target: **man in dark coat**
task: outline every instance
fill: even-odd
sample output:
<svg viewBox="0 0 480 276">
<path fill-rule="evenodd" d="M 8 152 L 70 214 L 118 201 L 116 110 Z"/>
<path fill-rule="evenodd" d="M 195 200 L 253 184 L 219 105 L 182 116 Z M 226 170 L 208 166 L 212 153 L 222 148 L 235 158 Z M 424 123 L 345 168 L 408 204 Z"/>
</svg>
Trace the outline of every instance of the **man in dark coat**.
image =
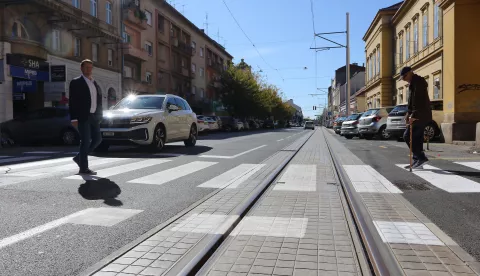
<svg viewBox="0 0 480 276">
<path fill-rule="evenodd" d="M 432 119 L 432 114 L 429 96 L 428 93 L 428 84 L 424 78 L 414 73 L 410 67 L 404 67 L 401 71 L 401 79 L 409 83 L 408 112 L 406 116 L 407 128 L 403 137 L 408 146 L 410 146 L 410 124 L 412 124 L 412 140 L 411 144 L 414 162 L 413 163 L 412 168 L 421 168 L 428 160 L 423 150 L 424 132 L 426 125 L 430 123 Z"/>
<path fill-rule="evenodd" d="M 73 159 L 78 165 L 80 169 L 78 174 L 85 174 L 94 175 L 97 173 L 89 169 L 88 164 L 88 154 L 94 150 L 101 142 L 102 139 L 100 131 L 100 122 L 103 116 L 102 111 L 102 97 L 100 88 L 92 76 L 93 66 L 93 62 L 87 59 L 81 62 L 81 67 L 82 75 L 72 80 L 69 86 L 70 103 L 69 108 L 72 125 L 78 128 L 81 142 L 80 143 L 79 153 Z"/>
</svg>

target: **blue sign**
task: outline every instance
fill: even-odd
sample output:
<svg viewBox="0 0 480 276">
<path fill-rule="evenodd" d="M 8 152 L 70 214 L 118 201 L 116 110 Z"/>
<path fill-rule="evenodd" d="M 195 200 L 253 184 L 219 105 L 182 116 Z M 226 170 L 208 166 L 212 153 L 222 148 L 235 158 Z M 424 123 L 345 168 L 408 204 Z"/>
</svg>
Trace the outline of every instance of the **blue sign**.
<svg viewBox="0 0 480 276">
<path fill-rule="evenodd" d="M 32 69 L 10 65 L 10 76 L 15 77 L 32 80 L 44 81 L 48 82 L 50 80 L 49 73 L 48 71 L 40 71 Z"/>
<path fill-rule="evenodd" d="M 28 80 L 18 79 L 14 79 L 13 82 L 13 93 L 27 93 L 36 92 L 37 84 L 38 83 L 34 80 Z"/>
</svg>

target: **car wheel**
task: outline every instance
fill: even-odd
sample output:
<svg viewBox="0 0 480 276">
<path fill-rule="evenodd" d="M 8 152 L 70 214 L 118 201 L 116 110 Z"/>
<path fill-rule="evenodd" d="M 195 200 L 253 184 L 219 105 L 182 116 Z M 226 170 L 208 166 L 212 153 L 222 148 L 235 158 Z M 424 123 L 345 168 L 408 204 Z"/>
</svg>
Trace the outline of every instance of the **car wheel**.
<svg viewBox="0 0 480 276">
<path fill-rule="evenodd" d="M 425 141 L 432 141 L 435 137 L 436 131 L 436 127 L 431 123 L 427 125 L 424 130 L 424 137 Z"/>
<path fill-rule="evenodd" d="M 78 135 L 76 131 L 72 129 L 67 129 L 63 131 L 61 136 L 61 140 L 64 145 L 74 145 L 78 143 Z"/>
<path fill-rule="evenodd" d="M 160 151 L 164 148 L 166 139 L 164 127 L 161 125 L 157 125 L 157 126 L 154 131 L 153 136 L 152 144 L 151 145 L 156 151 Z"/>
<path fill-rule="evenodd" d="M 390 133 L 386 130 L 386 126 L 385 125 L 381 127 L 379 131 L 380 137 L 382 140 L 386 140 L 390 139 Z"/>
<path fill-rule="evenodd" d="M 184 141 L 185 146 L 190 147 L 192 147 L 196 145 L 198 135 L 197 130 L 195 125 L 192 125 L 191 128 L 190 132 L 189 137 L 188 139 Z"/>
<path fill-rule="evenodd" d="M 364 134 L 363 137 L 367 140 L 372 140 L 373 139 L 373 135 L 369 134 Z"/>
</svg>

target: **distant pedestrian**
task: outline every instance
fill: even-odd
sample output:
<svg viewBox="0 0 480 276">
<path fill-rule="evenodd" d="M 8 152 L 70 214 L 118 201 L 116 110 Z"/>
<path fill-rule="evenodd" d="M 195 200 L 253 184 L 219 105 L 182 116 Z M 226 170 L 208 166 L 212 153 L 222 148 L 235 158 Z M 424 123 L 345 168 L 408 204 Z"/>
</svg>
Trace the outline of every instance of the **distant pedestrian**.
<svg viewBox="0 0 480 276">
<path fill-rule="evenodd" d="M 404 67 L 401 71 L 401 79 L 409 83 L 408 112 L 405 119 L 408 126 L 403 136 L 404 140 L 409 147 L 411 144 L 413 155 L 413 163 L 412 168 L 417 168 L 422 167 L 425 163 L 429 161 L 423 150 L 424 132 L 426 125 L 432 121 L 432 114 L 429 96 L 428 93 L 428 84 L 424 78 L 414 73 L 410 67 Z M 412 144 L 410 141 L 410 124 L 412 124 Z M 409 168 L 410 166 L 405 167 Z"/>
<path fill-rule="evenodd" d="M 78 174 L 85 174 L 94 175 L 97 173 L 89 169 L 88 164 L 88 155 L 100 144 L 102 139 L 99 125 L 102 118 L 102 100 L 101 91 L 98 85 L 92 76 L 93 64 L 91 60 L 87 59 L 81 62 L 81 67 L 82 75 L 72 80 L 69 85 L 70 101 L 69 109 L 73 127 L 77 127 L 80 134 L 80 145 L 79 152 L 72 160 L 78 164 L 80 169 Z"/>
</svg>

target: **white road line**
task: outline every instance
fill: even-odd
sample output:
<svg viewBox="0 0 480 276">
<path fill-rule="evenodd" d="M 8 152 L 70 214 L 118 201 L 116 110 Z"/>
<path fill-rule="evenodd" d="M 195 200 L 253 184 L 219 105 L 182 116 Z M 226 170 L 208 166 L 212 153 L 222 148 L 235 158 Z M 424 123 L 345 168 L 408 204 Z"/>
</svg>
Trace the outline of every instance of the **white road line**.
<svg viewBox="0 0 480 276">
<path fill-rule="evenodd" d="M 17 164 L 4 166 L 5 167 L 0 167 L 0 170 L 8 169 L 13 170 L 28 168 L 39 166 L 43 166 L 47 165 L 60 163 L 65 162 L 73 162 L 71 157 L 66 157 L 64 158 L 59 158 L 47 160 L 33 162 Z M 35 159 L 44 158 L 45 156 L 40 157 L 38 156 L 29 156 L 27 160 Z M 0 162 L 3 161 L 5 160 L 0 160 Z M 89 160 L 90 162 L 90 157 Z"/>
<path fill-rule="evenodd" d="M 422 223 L 408 222 L 375 221 L 373 221 L 376 228 L 382 238 L 383 242 L 388 243 L 413 244 L 446 246 L 427 226 Z"/>
<path fill-rule="evenodd" d="M 15 162 L 21 161 L 25 161 L 39 159 L 45 158 L 50 156 L 22 156 L 24 157 L 8 158 L 0 160 L 0 164 Z M 0 170 L 4 170 L 7 166 L 3 167 L 0 167 Z M 9 168 L 12 166 L 8 166 Z M 11 165 L 14 166 L 16 165 Z M 19 163 L 18 165 L 20 165 Z"/>
<path fill-rule="evenodd" d="M 343 165 L 344 168 L 354 187 L 357 192 L 362 193 L 401 193 L 403 192 L 399 189 L 387 179 L 370 166 L 368 165 Z"/>
<path fill-rule="evenodd" d="M 287 167 L 287 169 L 275 186 L 272 190 L 283 191 L 316 191 L 316 173 L 317 165 L 293 164 Z"/>
<path fill-rule="evenodd" d="M 236 188 L 244 182 L 263 167 L 266 165 L 264 164 L 242 164 L 210 180 L 198 186 L 200 188 L 221 188 L 232 189 Z"/>
<path fill-rule="evenodd" d="M 277 142 L 282 141 L 285 139 L 280 139 L 278 140 L 277 141 Z"/>
<path fill-rule="evenodd" d="M 116 175 L 121 174 L 140 169 L 145 168 L 152 166 L 157 165 L 171 161 L 167 159 L 147 159 L 149 160 L 138 161 L 140 162 L 131 163 L 113 167 L 100 170 L 97 171 L 97 175 L 75 175 L 63 178 L 65 179 L 82 180 L 96 180 Z"/>
<path fill-rule="evenodd" d="M 8 175 L 15 176 L 19 176 L 36 177 L 69 171 L 72 170 L 77 170 L 78 166 L 71 159 L 71 164 L 62 165 L 62 166 L 49 167 L 45 167 L 36 169 L 17 172 L 12 172 Z M 126 158 L 100 158 L 88 162 L 90 167 L 100 165 L 117 162 L 124 160 L 129 160 Z"/>
<path fill-rule="evenodd" d="M 198 157 L 207 158 L 211 158 L 228 159 L 233 159 L 245 154 L 246 154 L 264 147 L 267 145 L 263 145 L 258 147 L 257 147 L 243 152 L 232 156 L 228 156 L 212 155 L 201 155 Z"/>
<path fill-rule="evenodd" d="M 169 157 L 176 157 L 183 156 L 186 154 L 176 153 L 159 153 L 155 154 L 152 155 L 156 156 Z"/>
<path fill-rule="evenodd" d="M 87 225 L 108 226 L 112 226 L 137 214 L 144 210 L 125 209 L 117 208 L 89 208 L 84 210 L 83 210 L 64 217 L 39 226 L 20 233 L 0 240 L 0 249 L 35 236 L 39 234 L 68 223 Z"/>
<path fill-rule="evenodd" d="M 49 154 L 60 153 L 60 151 L 33 151 L 29 152 L 24 152 L 24 154 Z"/>
<path fill-rule="evenodd" d="M 476 170 L 480 170 L 480 162 L 453 162 L 457 164 L 458 164 L 472 168 Z"/>
<path fill-rule="evenodd" d="M 217 164 L 217 162 L 211 162 L 195 161 L 190 163 L 173 168 L 153 174 L 140 178 L 129 181 L 127 183 L 151 184 L 156 185 L 161 185 L 171 181 L 182 177 L 195 172 L 209 167 L 213 165 Z"/>
<path fill-rule="evenodd" d="M 480 192 L 480 184 L 476 182 L 471 180 L 441 169 L 428 165 L 424 165 L 422 169 L 414 169 L 412 172 L 416 175 L 422 178 L 437 187 L 450 193 L 467 193 Z M 407 164 L 397 164 L 397 166 L 404 169 Z"/>
</svg>

